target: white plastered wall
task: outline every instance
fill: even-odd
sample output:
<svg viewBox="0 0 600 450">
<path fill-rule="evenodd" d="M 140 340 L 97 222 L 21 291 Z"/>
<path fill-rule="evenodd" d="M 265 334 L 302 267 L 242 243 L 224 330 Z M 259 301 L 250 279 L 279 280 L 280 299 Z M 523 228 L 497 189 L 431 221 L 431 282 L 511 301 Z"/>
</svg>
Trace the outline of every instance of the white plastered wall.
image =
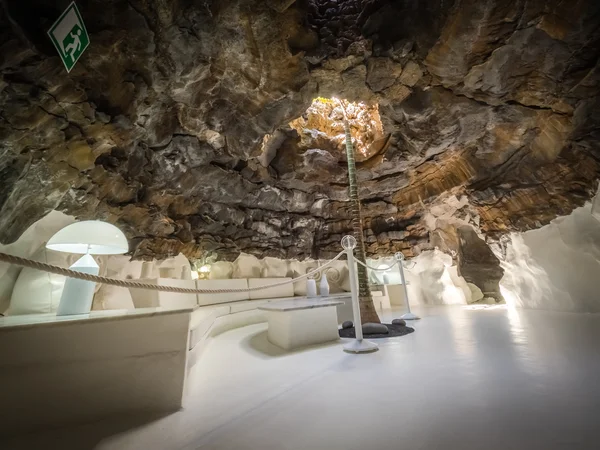
<svg viewBox="0 0 600 450">
<path fill-rule="evenodd" d="M 558 218 L 542 228 L 512 235 L 506 251 L 506 258 L 502 263 L 505 273 L 500 283 L 501 292 L 509 306 L 560 311 L 600 313 L 600 220 L 592 214 L 592 202 L 584 206 L 576 209 L 568 216 Z"/>
</svg>

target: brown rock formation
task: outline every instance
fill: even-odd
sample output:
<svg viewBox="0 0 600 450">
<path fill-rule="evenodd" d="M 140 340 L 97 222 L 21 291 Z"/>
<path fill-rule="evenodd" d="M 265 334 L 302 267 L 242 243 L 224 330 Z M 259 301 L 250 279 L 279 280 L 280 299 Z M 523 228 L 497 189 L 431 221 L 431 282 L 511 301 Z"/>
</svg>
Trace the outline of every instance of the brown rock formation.
<svg viewBox="0 0 600 450">
<path fill-rule="evenodd" d="M 504 271 L 500 266 L 498 259 L 493 253 L 486 243 L 479 237 L 471 227 L 466 226 L 462 226 L 457 229 L 459 240 L 458 266 L 459 274 L 464 277 L 466 281 L 480 287 L 485 297 L 501 298 L 498 282 L 502 277 Z"/>
<path fill-rule="evenodd" d="M 405 2 L 312 0 L 307 2 L 238 0 L 193 2 L 182 1 L 94 0 L 79 5 L 92 43 L 71 73 L 67 75 L 45 32 L 67 4 L 60 1 L 26 0 L 2 3 L 0 23 L 0 242 L 12 242 L 32 223 L 54 208 L 82 219 L 96 218 L 116 223 L 128 234 L 134 257 L 170 256 L 182 251 L 192 258 L 209 249 L 231 260 L 241 251 L 263 256 L 325 258 L 339 251 L 339 239 L 350 229 L 343 155 L 333 129 L 322 128 L 305 113 L 314 98 L 334 96 L 365 103 L 380 114 L 381 130 L 367 138 L 369 145 L 358 164 L 368 254 L 403 251 L 408 255 L 444 242 L 458 252 L 458 227 L 447 221 L 439 232 L 426 220 L 432 208 L 448 195 L 465 196 L 469 204 L 455 213 L 493 240 L 509 231 L 536 228 L 590 199 L 600 174 L 600 67 L 600 4 L 595 1 L 410 0 Z"/>
</svg>

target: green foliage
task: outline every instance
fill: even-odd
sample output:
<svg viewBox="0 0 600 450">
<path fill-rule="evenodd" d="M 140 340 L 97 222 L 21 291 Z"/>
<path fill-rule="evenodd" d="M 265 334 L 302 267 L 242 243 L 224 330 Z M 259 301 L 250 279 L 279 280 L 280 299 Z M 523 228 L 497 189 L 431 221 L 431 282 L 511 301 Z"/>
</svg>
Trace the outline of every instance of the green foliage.
<svg viewBox="0 0 600 450">
<path fill-rule="evenodd" d="M 335 102 L 333 99 L 331 99 L 320 97 L 318 97 L 313 100 L 313 103 L 318 102 L 316 103 L 321 103 L 326 105 L 330 105 L 334 106 Z"/>
<path fill-rule="evenodd" d="M 199 259 L 192 261 L 191 262 L 192 269 L 196 271 L 200 269 L 203 266 L 207 265 L 209 266 L 217 261 L 218 257 L 217 253 L 209 252 L 205 254 Z"/>
</svg>

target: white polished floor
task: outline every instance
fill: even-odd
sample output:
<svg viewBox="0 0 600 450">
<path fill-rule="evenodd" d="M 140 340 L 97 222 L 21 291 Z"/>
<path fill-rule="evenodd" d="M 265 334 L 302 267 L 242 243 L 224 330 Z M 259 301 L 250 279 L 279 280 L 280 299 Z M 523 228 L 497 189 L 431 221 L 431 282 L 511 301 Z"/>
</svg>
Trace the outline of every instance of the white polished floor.
<svg viewBox="0 0 600 450">
<path fill-rule="evenodd" d="M 191 375 L 189 400 L 183 411 L 131 428 L 136 421 L 116 421 L 38 434 L 5 442 L 0 448 L 13 449 L 71 448 L 113 450 L 136 449 L 208 449 L 212 450 L 407 449 L 507 450 L 514 449 L 600 449 L 600 315 L 555 314 L 537 311 L 516 312 L 504 309 L 470 310 L 458 306 L 416 310 L 423 318 L 410 336 L 380 341 L 380 352 L 356 356 L 342 352 L 340 343 L 287 354 L 267 343 L 264 323 L 228 332 L 213 341 Z"/>
</svg>

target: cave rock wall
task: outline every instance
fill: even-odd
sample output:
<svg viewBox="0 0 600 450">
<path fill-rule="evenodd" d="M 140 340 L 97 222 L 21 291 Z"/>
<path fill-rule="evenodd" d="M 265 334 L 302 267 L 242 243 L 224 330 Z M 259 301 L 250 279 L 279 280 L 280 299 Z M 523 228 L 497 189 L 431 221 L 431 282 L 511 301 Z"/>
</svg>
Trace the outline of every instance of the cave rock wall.
<svg viewBox="0 0 600 450">
<path fill-rule="evenodd" d="M 285 259 L 330 258 L 338 252 L 340 238 L 350 230 L 345 166 L 327 146 L 304 147 L 302 137 L 287 124 L 303 115 L 315 97 L 337 97 L 378 106 L 384 141 L 357 166 L 368 252 L 372 255 L 403 251 L 408 257 L 435 248 L 434 239 L 456 236 L 446 228 L 436 235 L 424 221 L 430 209 L 447 193 L 466 198 L 478 221 L 475 232 L 496 240 L 510 232 L 536 229 L 591 199 L 600 171 L 600 3 L 594 0 L 541 0 L 508 2 L 501 0 L 315 1 L 233 0 L 222 1 L 92 0 L 79 4 L 92 43 L 68 75 L 45 33 L 67 4 L 58 0 L 25 0 L 1 3 L 0 18 L 0 242 L 12 243 L 33 223 L 53 209 L 81 219 L 99 219 L 115 223 L 127 234 L 134 259 L 161 259 L 182 253 L 193 260 L 210 251 L 232 261 L 242 252 Z"/>
</svg>

